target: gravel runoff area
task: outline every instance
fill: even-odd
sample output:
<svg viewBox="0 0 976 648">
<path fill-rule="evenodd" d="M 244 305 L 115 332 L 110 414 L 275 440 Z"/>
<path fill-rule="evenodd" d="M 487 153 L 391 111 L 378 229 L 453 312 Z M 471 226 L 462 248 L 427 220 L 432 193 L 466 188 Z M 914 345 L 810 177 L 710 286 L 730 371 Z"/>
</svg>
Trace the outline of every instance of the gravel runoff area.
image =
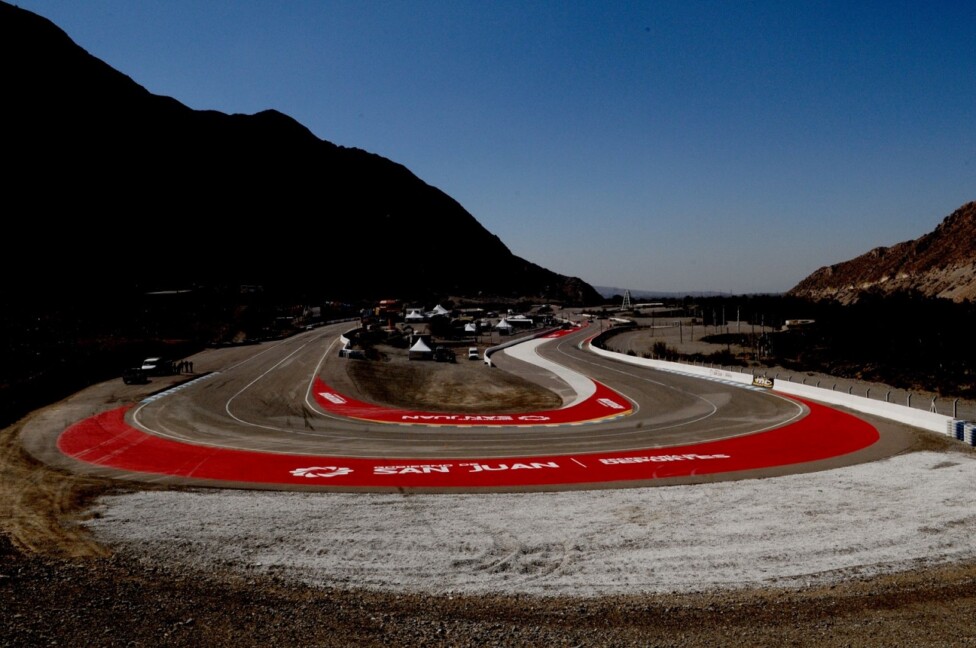
<svg viewBox="0 0 976 648">
<path fill-rule="evenodd" d="M 444 594 L 568 595 L 587 597 L 652 593 L 681 593 L 774 586 L 787 587 L 832 584 L 841 580 L 976 559 L 976 509 L 972 502 L 976 465 L 975 453 L 922 451 L 868 464 L 811 474 L 698 485 L 570 492 L 463 495 L 336 494 L 226 491 L 140 492 L 100 498 L 96 517 L 86 524 L 101 542 L 149 562 L 184 563 L 207 570 L 229 566 L 249 574 L 272 574 L 309 585 Z"/>
</svg>

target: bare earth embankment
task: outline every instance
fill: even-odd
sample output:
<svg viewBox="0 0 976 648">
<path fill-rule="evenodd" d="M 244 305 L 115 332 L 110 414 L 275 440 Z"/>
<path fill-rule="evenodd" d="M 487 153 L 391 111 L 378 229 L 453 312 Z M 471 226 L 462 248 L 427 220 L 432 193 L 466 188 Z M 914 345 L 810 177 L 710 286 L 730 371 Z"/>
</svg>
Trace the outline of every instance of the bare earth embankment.
<svg viewBox="0 0 976 648">
<path fill-rule="evenodd" d="M 511 646 L 805 646 L 976 646 L 976 511 L 971 502 L 976 456 L 962 444 L 920 432 L 915 451 L 872 464 L 798 476 L 690 486 L 572 492 L 471 495 L 326 494 L 145 488 L 65 474 L 35 462 L 22 451 L 17 435 L 35 425 L 61 425 L 119 400 L 118 386 L 101 384 L 22 421 L 0 435 L 0 591 L 0 646 L 361 646 L 376 645 Z M 474 365 L 425 364 L 453 394 L 464 403 L 472 400 L 471 390 L 490 390 L 505 408 L 505 395 L 525 400 L 524 385 L 510 385 L 497 373 Z M 370 382 L 362 375 L 342 378 L 366 391 Z M 431 376 L 410 377 L 420 387 Z"/>
</svg>

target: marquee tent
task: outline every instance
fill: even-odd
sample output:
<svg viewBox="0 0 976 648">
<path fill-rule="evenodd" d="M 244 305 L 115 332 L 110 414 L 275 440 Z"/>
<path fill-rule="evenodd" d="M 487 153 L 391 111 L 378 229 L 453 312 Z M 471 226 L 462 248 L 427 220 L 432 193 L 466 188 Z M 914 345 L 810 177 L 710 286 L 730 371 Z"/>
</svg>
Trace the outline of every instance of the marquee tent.
<svg viewBox="0 0 976 648">
<path fill-rule="evenodd" d="M 513 327 L 506 319 L 503 319 L 496 324 L 494 328 L 501 333 L 510 333 Z"/>
<path fill-rule="evenodd" d="M 408 351 L 408 360 L 423 359 L 430 359 L 432 356 L 432 349 L 424 342 L 423 338 L 418 338 Z"/>
</svg>

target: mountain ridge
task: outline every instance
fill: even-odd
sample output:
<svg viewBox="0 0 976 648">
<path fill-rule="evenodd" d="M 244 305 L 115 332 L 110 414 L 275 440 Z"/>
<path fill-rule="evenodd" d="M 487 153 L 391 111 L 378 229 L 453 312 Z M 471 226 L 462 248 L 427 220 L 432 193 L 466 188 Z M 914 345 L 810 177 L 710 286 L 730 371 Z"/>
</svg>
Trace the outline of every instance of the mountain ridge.
<svg viewBox="0 0 976 648">
<path fill-rule="evenodd" d="M 602 301 L 596 290 L 578 278 L 561 275 L 515 255 L 452 197 L 421 180 L 403 165 L 358 148 L 343 147 L 319 138 L 297 121 L 273 108 L 250 115 L 193 110 L 173 98 L 154 94 L 85 51 L 54 23 L 33 13 L 0 1 L 0 58 L 3 62 L 5 99 L 0 110 L 6 151 L 16 163 L 6 178 L 22 247 L 36 247 L 66 271 L 53 283 L 40 274 L 25 276 L 10 255 L 3 260 L 0 292 L 23 293 L 62 287 L 75 291 L 94 285 L 145 290 L 196 284 L 262 284 L 302 294 L 326 293 L 333 298 L 393 296 L 415 298 L 448 294 L 517 295 L 582 303 Z M 56 228 L 46 214 L 58 215 Z"/>
<path fill-rule="evenodd" d="M 901 292 L 915 292 L 923 296 L 943 298 L 958 302 L 976 299 L 976 200 L 961 206 L 943 219 L 934 230 L 917 238 L 886 247 L 878 247 L 847 261 L 820 268 L 802 280 L 789 291 L 786 295 L 817 300 L 830 300 L 846 303 L 855 302 L 866 293 L 891 294 Z"/>
</svg>

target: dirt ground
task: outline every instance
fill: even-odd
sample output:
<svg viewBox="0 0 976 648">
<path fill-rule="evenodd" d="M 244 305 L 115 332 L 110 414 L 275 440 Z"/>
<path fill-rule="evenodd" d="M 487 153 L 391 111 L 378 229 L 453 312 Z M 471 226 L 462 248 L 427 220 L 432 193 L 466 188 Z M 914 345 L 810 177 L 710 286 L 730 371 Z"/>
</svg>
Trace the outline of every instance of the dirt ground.
<svg viewBox="0 0 976 648">
<path fill-rule="evenodd" d="M 20 447 L 19 432 L 31 417 L 53 415 L 49 407 L 0 432 L 0 530 L 0 646 L 260 646 L 692 646 L 976 646 L 976 565 L 967 564 L 797 590 L 612 597 L 604 599 L 399 595 L 360 591 L 338 591 L 296 586 L 270 576 L 242 576 L 229 570 L 202 573 L 175 566 L 144 565 L 99 546 L 76 522 L 92 514 L 87 506 L 99 495 L 130 487 L 119 483 L 61 473 L 31 459 Z M 551 397 L 481 363 L 459 359 L 457 363 L 398 363 L 347 364 L 354 369 L 342 379 L 358 386 L 361 395 L 404 405 L 440 384 L 436 400 L 470 405 L 491 392 L 502 407 L 535 407 Z M 57 405 L 68 420 L 105 404 L 106 392 L 93 388 Z M 930 450 L 937 442 L 922 434 L 919 446 Z"/>
<path fill-rule="evenodd" d="M 562 404 L 561 399 L 553 393 L 515 375 L 489 367 L 481 360 L 469 360 L 459 353 L 456 362 L 409 361 L 404 351 L 386 346 L 376 346 L 381 358 L 377 361 L 350 361 L 346 363 L 348 376 L 356 392 L 370 395 L 369 400 L 395 407 L 421 409 L 427 411 L 446 411 L 458 413 L 485 412 L 485 403 L 504 403 L 503 409 L 508 412 L 526 412 L 557 408 Z"/>
</svg>

